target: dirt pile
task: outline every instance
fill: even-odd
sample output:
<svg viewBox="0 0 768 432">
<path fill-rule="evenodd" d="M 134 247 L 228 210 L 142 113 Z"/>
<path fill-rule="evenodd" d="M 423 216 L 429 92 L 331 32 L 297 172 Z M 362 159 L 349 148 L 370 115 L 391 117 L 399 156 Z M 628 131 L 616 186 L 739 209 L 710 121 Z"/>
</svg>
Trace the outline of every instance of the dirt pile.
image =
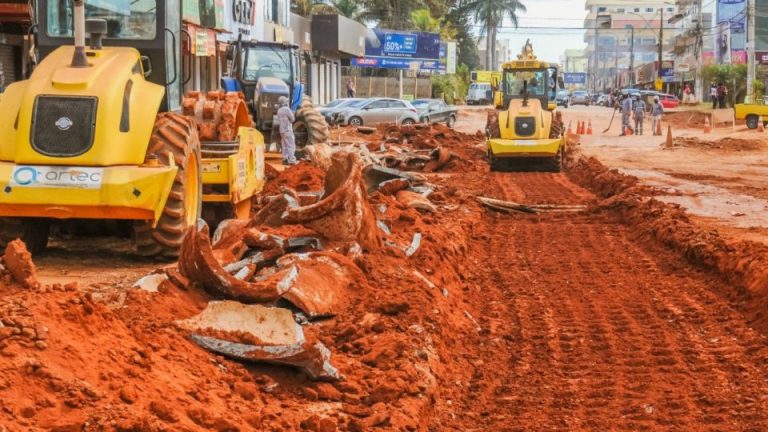
<svg viewBox="0 0 768 432">
<path fill-rule="evenodd" d="M 445 342 L 446 335 L 461 334 L 476 328 L 461 308 L 465 286 L 467 239 L 473 225 L 467 221 L 482 211 L 463 191 L 460 179 L 436 178 L 427 200 L 435 209 L 422 211 L 395 196 L 374 191 L 335 217 L 351 218 L 366 205 L 380 244 L 356 248 L 357 241 L 328 239 L 322 226 L 304 226 L 356 200 L 334 199 L 334 190 L 350 190 L 335 174 L 328 175 L 305 163 L 276 174 L 257 203 L 254 215 L 261 222 L 245 227 L 232 223 L 220 224 L 221 237 L 208 241 L 210 267 L 227 272 L 226 283 L 254 282 L 291 274 L 290 268 L 298 269 L 292 283 L 312 287 L 336 280 L 335 271 L 349 271 L 351 283 L 328 303 L 318 303 L 313 295 L 286 296 L 266 305 L 309 310 L 301 321 L 306 341 L 317 341 L 326 347 L 341 379 L 335 382 L 315 382 L 297 370 L 260 363 L 244 364 L 205 350 L 191 339 L 194 333 L 178 323 L 198 315 L 212 301 L 221 297 L 221 292 L 204 286 L 194 271 L 177 272 L 173 267 L 158 269 L 150 291 L 102 287 L 97 294 L 79 286 L 54 284 L 31 289 L 12 283 L 0 288 L 0 389 L 0 425 L 10 431 L 102 431 L 373 430 L 426 430 L 438 391 L 437 378 L 443 372 L 444 359 L 452 355 Z M 282 210 L 266 216 L 271 196 L 278 195 L 300 210 L 292 222 L 271 223 L 289 214 Z M 241 234 L 226 242 L 226 229 Z M 482 188 L 482 180 L 470 181 L 474 188 Z M 250 258 L 239 270 L 230 266 Z M 201 332 L 203 336 L 220 337 L 225 335 Z"/>
<path fill-rule="evenodd" d="M 729 137 L 715 140 L 706 140 L 696 137 L 675 137 L 673 141 L 674 146 L 693 148 L 708 150 L 713 150 L 725 152 L 743 152 L 763 150 L 766 148 L 765 140 L 761 138 L 752 139 L 734 138 Z"/>
<path fill-rule="evenodd" d="M 755 327 L 763 332 L 768 332 L 768 264 L 768 245 L 748 241 L 732 241 L 724 237 L 716 230 L 702 227 L 692 220 L 680 206 L 661 202 L 651 197 L 651 190 L 638 185 L 638 179 L 607 168 L 594 158 L 580 158 L 569 172 L 569 176 L 584 186 L 593 190 L 605 199 L 597 205 L 597 209 L 617 214 L 624 224 L 632 227 L 639 235 L 651 238 L 677 251 L 693 263 L 715 271 L 736 287 L 743 287 L 744 290 L 729 291 L 725 289 L 725 294 L 743 302 L 745 311 Z"/>
<path fill-rule="evenodd" d="M 667 125 L 671 125 L 675 129 L 681 128 L 694 129 L 703 129 L 705 124 L 705 120 L 711 117 L 711 113 L 693 110 L 668 112 L 663 115 L 663 123 L 665 128 Z"/>
</svg>

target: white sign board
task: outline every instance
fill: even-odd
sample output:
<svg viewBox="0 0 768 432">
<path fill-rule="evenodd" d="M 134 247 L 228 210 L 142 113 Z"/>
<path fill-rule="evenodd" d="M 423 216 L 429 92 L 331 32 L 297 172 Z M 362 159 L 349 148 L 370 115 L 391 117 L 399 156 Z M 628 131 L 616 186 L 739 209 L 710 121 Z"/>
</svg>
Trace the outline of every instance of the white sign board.
<svg viewBox="0 0 768 432">
<path fill-rule="evenodd" d="M 448 42 L 447 45 L 446 70 L 446 74 L 456 74 L 457 54 L 457 42 Z"/>
<path fill-rule="evenodd" d="M 225 0 L 224 15 L 224 28 L 228 33 L 222 33 L 218 35 L 218 39 L 224 41 L 236 41 L 241 35 L 243 41 L 258 40 L 264 40 L 264 15 L 263 17 L 264 0 Z"/>
<path fill-rule="evenodd" d="M 14 187 L 59 188 L 86 189 L 100 189 L 103 178 L 103 168 L 81 167 L 49 166 L 17 166 L 12 170 L 10 185 Z"/>
</svg>

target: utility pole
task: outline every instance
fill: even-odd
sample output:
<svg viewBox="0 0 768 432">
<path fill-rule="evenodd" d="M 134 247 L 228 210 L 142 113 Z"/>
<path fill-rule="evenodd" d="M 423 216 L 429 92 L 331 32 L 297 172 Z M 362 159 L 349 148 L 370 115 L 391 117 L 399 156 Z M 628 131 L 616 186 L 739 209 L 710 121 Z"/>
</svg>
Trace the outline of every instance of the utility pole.
<svg viewBox="0 0 768 432">
<path fill-rule="evenodd" d="M 746 94 L 747 102 L 754 103 L 753 82 L 755 78 L 755 0 L 747 0 L 747 40 L 746 44 L 747 54 L 747 85 Z"/>
<path fill-rule="evenodd" d="M 633 87 L 635 83 L 634 64 L 634 26 L 630 26 L 631 32 L 630 58 L 630 65 L 629 69 L 630 73 L 630 87 Z"/>
<path fill-rule="evenodd" d="M 702 22 L 703 18 L 703 0 L 697 0 L 697 15 L 696 38 L 696 46 L 694 51 L 696 60 L 698 64 L 697 66 L 694 87 L 695 94 L 700 102 L 704 102 L 704 96 L 703 77 L 702 73 L 703 69 L 703 61 L 702 57 L 703 49 L 703 31 L 704 27 Z"/>
<path fill-rule="evenodd" d="M 664 7 L 661 7 L 660 11 L 661 11 L 660 21 L 659 34 L 658 62 L 657 69 L 657 78 L 661 78 L 661 68 L 663 56 L 663 40 L 664 18 Z"/>
</svg>

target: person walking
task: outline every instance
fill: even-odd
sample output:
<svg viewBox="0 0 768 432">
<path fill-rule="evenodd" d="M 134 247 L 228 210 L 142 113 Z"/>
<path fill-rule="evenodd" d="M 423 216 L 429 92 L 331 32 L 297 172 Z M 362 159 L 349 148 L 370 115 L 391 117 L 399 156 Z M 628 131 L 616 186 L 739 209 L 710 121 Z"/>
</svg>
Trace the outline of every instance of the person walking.
<svg viewBox="0 0 768 432">
<path fill-rule="evenodd" d="M 719 82 L 717 88 L 717 102 L 720 109 L 726 108 L 726 101 L 727 89 L 725 85 L 721 82 Z"/>
<path fill-rule="evenodd" d="M 622 97 L 621 109 L 622 119 L 622 131 L 620 136 L 625 136 L 628 129 L 631 131 L 630 120 L 630 116 L 632 112 L 632 100 L 628 94 L 624 94 Z"/>
<path fill-rule="evenodd" d="M 351 78 L 348 78 L 346 82 L 346 94 L 348 98 L 354 98 L 356 93 L 356 90 L 354 82 Z"/>
<path fill-rule="evenodd" d="M 664 107 L 660 102 L 658 97 L 654 97 L 654 102 L 651 108 L 652 126 L 652 131 L 653 135 L 661 135 L 661 126 L 660 126 L 662 115 L 664 111 Z"/>
<path fill-rule="evenodd" d="M 693 102 L 693 97 L 692 90 L 690 84 L 691 83 L 686 83 L 683 92 L 683 104 L 692 104 Z"/>
<path fill-rule="evenodd" d="M 644 118 L 646 111 L 646 105 L 642 98 L 636 95 L 636 99 L 633 104 L 634 117 L 635 131 L 636 134 L 641 135 L 643 134 L 643 124 Z"/>
<path fill-rule="evenodd" d="M 287 97 L 281 96 L 278 100 L 280 107 L 277 112 L 280 136 L 281 136 L 281 148 L 282 160 L 284 165 L 294 165 L 297 163 L 295 155 L 295 137 L 293 129 L 293 123 L 296 121 L 294 115 L 289 106 L 289 102 Z"/>
<path fill-rule="evenodd" d="M 712 103 L 712 108 L 715 109 L 717 108 L 717 86 L 713 83 L 710 88 L 710 95 Z"/>
</svg>

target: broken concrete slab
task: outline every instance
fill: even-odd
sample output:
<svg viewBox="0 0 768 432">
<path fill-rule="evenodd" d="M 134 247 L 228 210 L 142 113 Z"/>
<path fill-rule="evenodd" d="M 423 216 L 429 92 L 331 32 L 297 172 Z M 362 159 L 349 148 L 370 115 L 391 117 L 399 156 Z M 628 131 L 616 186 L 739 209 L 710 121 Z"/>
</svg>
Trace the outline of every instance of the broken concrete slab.
<svg viewBox="0 0 768 432">
<path fill-rule="evenodd" d="M 396 179 L 403 179 L 408 181 L 412 184 L 419 184 L 423 183 L 427 180 L 419 175 L 378 165 L 372 165 L 365 168 L 364 177 L 369 192 L 376 190 L 380 184 L 386 181 Z"/>
<path fill-rule="evenodd" d="M 133 288 L 137 288 L 146 292 L 155 293 L 159 292 L 159 287 L 165 282 L 169 281 L 168 275 L 165 273 L 156 273 L 152 274 L 146 275 L 136 281 L 132 286 Z"/>
<path fill-rule="evenodd" d="M 410 208 L 414 208 L 421 211 L 430 212 L 435 212 L 438 208 L 428 200 L 430 199 L 418 193 L 404 190 L 397 193 L 396 196 L 397 201 Z"/>
<path fill-rule="evenodd" d="M 295 322 L 293 314 L 289 309 L 257 305 L 248 305 L 234 301 L 210 301 L 204 310 L 197 315 L 188 319 L 177 321 L 176 324 L 188 330 L 197 331 L 211 330 L 246 334 L 247 342 L 268 346 L 277 346 L 295 344 L 302 331 Z"/>
<path fill-rule="evenodd" d="M 207 349 L 241 361 L 263 362 L 297 367 L 305 371 L 311 379 L 326 380 L 336 380 L 340 378 L 338 371 L 330 363 L 330 352 L 321 342 L 305 337 L 303 329 L 295 320 L 292 312 L 288 309 L 258 305 L 248 305 L 231 301 L 212 301 L 201 313 L 187 320 L 178 321 L 177 325 L 193 332 L 191 338 L 198 344 Z"/>
<path fill-rule="evenodd" d="M 211 351 L 216 352 L 236 360 L 268 363 L 293 366 L 302 369 L 312 380 L 324 380 L 333 381 L 341 379 L 339 372 L 330 362 L 330 351 L 319 341 L 302 340 L 304 342 L 286 346 L 270 347 L 238 343 L 212 337 L 197 335 L 191 335 L 192 340 L 201 346 Z"/>
<path fill-rule="evenodd" d="M 180 271 L 183 276 L 202 285 L 206 289 L 218 295 L 241 300 L 254 302 L 273 301 L 281 297 L 284 292 L 275 284 L 268 279 L 262 282 L 254 283 L 242 280 L 229 273 L 216 259 L 210 242 L 208 225 L 200 219 L 196 226 L 189 229 L 182 243 L 178 265 Z"/>
<path fill-rule="evenodd" d="M 303 312 L 311 319 L 334 316 L 346 308 L 345 302 L 350 296 L 350 290 L 354 281 L 363 280 L 364 276 L 351 259 L 339 254 L 331 252 L 318 252 L 316 253 L 287 255 L 278 260 L 277 266 L 281 268 L 281 272 L 290 272 L 291 278 L 284 281 L 289 285 L 282 298 L 295 306 Z"/>
<path fill-rule="evenodd" d="M 332 158 L 332 162 L 325 179 L 325 194 L 317 203 L 307 206 L 286 209 L 282 216 L 283 222 L 301 224 L 312 229 L 329 240 L 348 241 L 356 241 L 366 250 L 371 250 L 381 246 L 372 210 L 364 188 L 358 155 L 351 153 L 335 153 Z"/>
</svg>

